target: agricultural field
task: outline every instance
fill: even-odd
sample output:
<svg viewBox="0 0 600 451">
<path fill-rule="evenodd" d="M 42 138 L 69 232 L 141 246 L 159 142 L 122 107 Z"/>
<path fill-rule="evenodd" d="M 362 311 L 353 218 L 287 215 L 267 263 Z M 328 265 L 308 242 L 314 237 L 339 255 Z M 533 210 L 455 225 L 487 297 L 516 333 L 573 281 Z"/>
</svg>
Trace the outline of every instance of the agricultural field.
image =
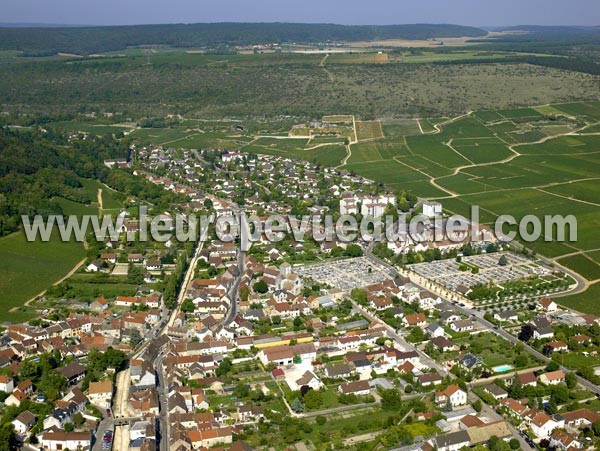
<svg viewBox="0 0 600 451">
<path fill-rule="evenodd" d="M 52 239 L 46 243 L 38 241 L 32 243 L 26 241 L 24 234 L 18 232 L 13 234 L 0 238 L 0 272 L 3 276 L 0 280 L 0 290 L 2 294 L 2 302 L 0 306 L 0 313 L 4 320 L 14 322 L 24 321 L 34 316 L 34 312 L 23 305 L 23 301 L 32 298 L 65 275 L 81 260 L 85 257 L 85 251 L 80 242 L 64 243 L 59 240 L 58 233 L 53 234 Z"/>
<path fill-rule="evenodd" d="M 596 280 L 600 279 L 600 263 L 593 260 L 587 253 L 565 257 L 557 260 L 558 263 L 572 269 L 584 277 L 589 280 Z"/>
<path fill-rule="evenodd" d="M 370 141 L 372 142 L 359 143 L 351 146 L 352 152 L 351 156 L 348 161 L 349 164 L 372 161 L 385 160 L 392 159 L 396 157 L 410 155 L 408 148 L 402 142 L 378 141 Z"/>
<path fill-rule="evenodd" d="M 598 248 L 596 231 L 600 224 L 598 169 L 600 162 L 600 135 L 594 134 L 596 117 L 600 117 L 600 101 L 480 111 L 457 118 L 418 120 L 422 134 L 415 134 L 410 121 L 398 126 L 383 125 L 391 131 L 385 138 L 351 145 L 351 155 L 344 168 L 394 188 L 410 190 L 417 195 L 439 200 L 447 213 L 469 214 L 471 204 L 480 206 L 481 223 L 491 224 L 500 214 L 511 214 L 518 220 L 529 214 L 539 217 L 546 215 L 574 215 L 577 219 L 577 241 L 558 242 L 555 229 L 534 243 L 524 243 L 530 248 L 579 273 L 590 281 L 600 278 L 600 268 L 597 264 L 600 254 L 589 252 Z M 563 115 L 558 119 L 547 119 L 559 115 L 557 111 L 568 115 L 581 114 L 570 118 Z M 577 252 L 584 254 L 560 258 Z"/>
<path fill-rule="evenodd" d="M 562 305 L 576 310 L 600 316 L 600 302 L 597 301 L 600 299 L 600 283 L 597 282 L 591 285 L 585 292 L 558 298 L 557 302 Z"/>
<path fill-rule="evenodd" d="M 356 53 L 334 53 L 329 55 L 327 59 L 327 64 L 385 64 L 389 62 L 389 56 L 387 53 L 367 52 L 360 52 Z"/>
<path fill-rule="evenodd" d="M 382 127 L 380 121 L 356 121 L 355 124 L 357 141 L 361 141 L 370 140 L 384 137 Z"/>
<path fill-rule="evenodd" d="M 387 138 L 398 138 L 411 135 L 417 135 L 421 134 L 417 120 L 418 119 L 407 119 L 403 120 L 399 119 L 400 120 L 394 120 L 386 121 L 382 123 L 382 127 L 384 134 Z"/>
</svg>

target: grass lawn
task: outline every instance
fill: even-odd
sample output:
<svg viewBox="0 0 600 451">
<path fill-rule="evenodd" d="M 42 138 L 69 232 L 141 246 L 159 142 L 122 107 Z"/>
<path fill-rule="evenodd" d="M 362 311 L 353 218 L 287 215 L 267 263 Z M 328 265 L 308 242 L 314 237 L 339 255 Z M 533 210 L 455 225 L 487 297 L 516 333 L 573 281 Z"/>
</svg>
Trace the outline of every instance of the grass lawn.
<svg viewBox="0 0 600 451">
<path fill-rule="evenodd" d="M 581 354 L 572 352 L 570 353 L 557 353 L 552 355 L 552 359 L 558 363 L 565 366 L 569 368 L 579 368 L 587 366 L 595 366 L 600 364 L 600 357 L 596 356 L 585 356 Z"/>
<path fill-rule="evenodd" d="M 437 427 L 430 425 L 428 425 L 422 422 L 414 423 L 403 425 L 411 434 L 413 438 L 419 436 L 424 437 L 428 437 L 438 433 L 439 431 Z"/>
<path fill-rule="evenodd" d="M 52 235 L 52 240 L 46 243 L 38 242 L 27 242 L 23 234 L 18 232 L 7 236 L 0 238 L 0 282 L 0 290 L 3 294 L 3 300 L 0 306 L 0 312 L 4 320 L 16 322 L 25 320 L 33 315 L 29 311 L 19 311 L 9 312 L 14 307 L 21 307 L 23 303 L 47 288 L 70 271 L 76 263 L 85 257 L 85 252 L 81 243 L 64 243 L 59 240 L 57 233 Z"/>
</svg>

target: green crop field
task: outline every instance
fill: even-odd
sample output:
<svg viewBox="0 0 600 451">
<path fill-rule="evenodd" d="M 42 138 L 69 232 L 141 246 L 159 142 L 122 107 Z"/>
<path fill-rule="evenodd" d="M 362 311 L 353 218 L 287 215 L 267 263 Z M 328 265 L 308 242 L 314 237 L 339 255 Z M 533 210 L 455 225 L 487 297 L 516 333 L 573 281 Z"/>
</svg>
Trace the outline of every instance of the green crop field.
<svg viewBox="0 0 600 451">
<path fill-rule="evenodd" d="M 558 259 L 557 261 L 562 265 L 572 269 L 584 277 L 589 280 L 596 280 L 600 279 L 600 264 L 587 256 L 587 254 L 580 254 Z"/>
<path fill-rule="evenodd" d="M 420 135 L 421 133 L 417 120 L 413 119 L 407 119 L 405 120 L 401 120 L 387 121 L 382 124 L 383 129 L 385 137 L 390 138 L 396 138 L 411 135 Z"/>
<path fill-rule="evenodd" d="M 2 294 L 2 301 L 0 305 L 0 313 L 6 321 L 16 322 L 25 320 L 33 316 L 31 311 L 21 307 L 25 301 L 33 297 L 69 272 L 77 262 L 84 258 L 85 254 L 83 247 L 80 243 L 64 243 L 59 240 L 57 232 L 53 235 L 52 240 L 46 243 L 40 242 L 27 242 L 24 235 L 20 232 L 0 238 L 0 272 L 3 276 L 0 280 L 0 290 Z"/>
<path fill-rule="evenodd" d="M 351 146 L 352 154 L 348 161 L 349 164 L 372 161 L 393 159 L 395 157 L 409 155 L 410 153 L 404 144 L 400 142 L 382 141 L 373 141 L 369 142 L 355 144 Z"/>
<path fill-rule="evenodd" d="M 456 120 L 446 119 L 420 120 L 421 127 L 427 123 L 426 134 L 414 134 L 409 127 L 403 135 L 406 145 L 402 140 L 403 127 L 391 128 L 386 138 L 370 143 L 352 146 L 352 155 L 345 168 L 378 182 L 382 182 L 393 188 L 409 190 L 420 196 L 439 199 L 447 213 L 469 214 L 471 204 L 480 206 L 480 222 L 492 225 L 498 216 L 505 214 L 512 215 L 519 221 L 526 215 L 535 215 L 543 221 L 545 215 L 574 215 L 577 220 L 577 241 L 558 242 L 556 230 L 546 231 L 547 236 L 532 243 L 524 242 L 526 246 L 593 280 L 600 278 L 600 252 L 588 252 L 598 248 L 596 231 L 600 225 L 599 183 L 598 168 L 600 164 L 600 135 L 573 133 L 575 120 L 563 117 L 558 121 L 549 121 L 543 114 L 556 116 L 556 110 L 584 116 L 577 118 L 577 128 L 581 129 L 593 121 L 600 108 L 600 102 L 591 101 L 564 105 L 548 105 L 540 108 L 521 108 L 481 111 Z M 396 155 L 382 152 L 386 145 L 395 150 Z M 434 131 L 432 123 L 440 124 L 441 132 Z M 576 252 L 585 254 L 559 258 Z M 560 135 L 553 138 L 545 133 Z M 570 229 L 566 228 L 567 239 Z"/>
<path fill-rule="evenodd" d="M 600 283 L 595 283 L 588 288 L 585 292 L 564 297 L 558 298 L 556 301 L 560 304 L 576 310 L 600 316 L 600 302 L 598 301 L 600 298 Z"/>
<path fill-rule="evenodd" d="M 453 146 L 466 158 L 473 163 L 477 164 L 482 163 L 486 163 L 503 160 L 513 154 L 512 153 L 505 144 L 498 140 L 472 140 L 472 142 L 461 145 L 457 145 L 454 141 Z"/>
<path fill-rule="evenodd" d="M 555 108 L 563 112 L 574 116 L 583 117 L 591 121 L 600 121 L 600 100 L 593 101 L 582 102 L 563 104 L 555 105 Z"/>
</svg>

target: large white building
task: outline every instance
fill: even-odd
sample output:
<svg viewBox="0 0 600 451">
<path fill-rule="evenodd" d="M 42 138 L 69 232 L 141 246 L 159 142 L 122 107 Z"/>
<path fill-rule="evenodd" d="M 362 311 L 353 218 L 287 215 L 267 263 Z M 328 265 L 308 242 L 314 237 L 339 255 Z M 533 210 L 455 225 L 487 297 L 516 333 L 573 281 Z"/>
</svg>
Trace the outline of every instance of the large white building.
<svg viewBox="0 0 600 451">
<path fill-rule="evenodd" d="M 437 215 L 441 215 L 442 213 L 442 207 L 441 203 L 437 202 L 424 201 L 423 206 L 423 214 L 428 217 L 433 217 Z"/>
<path fill-rule="evenodd" d="M 379 217 L 383 215 L 386 209 L 389 204 L 396 205 L 396 200 L 395 196 L 388 194 L 378 195 L 374 196 L 370 195 L 366 195 L 358 196 L 348 192 L 347 192 L 342 195 L 342 199 L 340 199 L 340 214 L 357 214 L 360 206 L 360 213 L 364 216 Z"/>
</svg>

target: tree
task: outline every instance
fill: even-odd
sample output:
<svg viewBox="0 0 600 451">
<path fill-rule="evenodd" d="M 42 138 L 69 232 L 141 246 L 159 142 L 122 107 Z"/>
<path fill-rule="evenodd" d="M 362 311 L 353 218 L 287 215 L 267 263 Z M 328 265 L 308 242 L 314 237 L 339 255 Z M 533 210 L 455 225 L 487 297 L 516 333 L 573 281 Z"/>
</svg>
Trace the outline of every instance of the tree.
<svg viewBox="0 0 600 451">
<path fill-rule="evenodd" d="M 395 389 L 385 389 L 380 392 L 381 398 L 381 404 L 383 410 L 398 410 L 402 407 L 402 402 L 400 393 Z"/>
<path fill-rule="evenodd" d="M 520 449 L 520 444 L 518 439 L 514 438 L 513 438 L 509 441 L 509 445 L 512 450 L 516 450 Z"/>
<path fill-rule="evenodd" d="M 247 301 L 249 297 L 250 293 L 250 289 L 246 285 L 242 285 L 239 290 L 239 294 L 241 302 L 242 301 Z"/>
<path fill-rule="evenodd" d="M 127 277 L 128 281 L 130 284 L 139 285 L 143 283 L 144 281 L 144 277 L 145 275 L 143 270 L 141 267 L 130 264 L 128 269 L 128 273 Z"/>
<path fill-rule="evenodd" d="M 572 372 L 568 372 L 565 376 L 565 382 L 568 389 L 574 389 L 577 385 L 577 380 L 576 375 Z"/>
<path fill-rule="evenodd" d="M 596 421 L 592 424 L 592 428 L 591 429 L 596 437 L 600 437 L 600 421 Z"/>
<path fill-rule="evenodd" d="M 345 253 L 345 255 L 349 257 L 359 257 L 363 255 L 363 251 L 361 247 L 357 244 L 351 244 L 346 248 Z"/>
<path fill-rule="evenodd" d="M 361 305 L 367 305 L 368 301 L 367 292 L 364 290 L 357 288 L 352 290 L 350 294 L 352 299 L 353 300 L 357 303 Z"/>
<path fill-rule="evenodd" d="M 297 413 L 301 413 L 305 410 L 304 409 L 301 402 L 299 398 L 295 398 L 291 405 L 291 409 L 295 412 Z"/>
<path fill-rule="evenodd" d="M 516 356 L 514 362 L 515 366 L 518 368 L 522 368 L 528 365 L 528 359 L 527 355 L 523 354 L 519 354 L 521 355 Z"/>
<path fill-rule="evenodd" d="M 320 415 L 316 417 L 316 423 L 321 426 L 324 426 L 322 425 L 326 424 L 327 420 L 325 416 Z"/>
<path fill-rule="evenodd" d="M 482 403 L 480 399 L 477 399 L 472 405 L 473 409 L 478 413 L 480 413 L 481 412 L 483 407 Z"/>
<path fill-rule="evenodd" d="M 418 343 L 424 341 L 425 337 L 424 331 L 420 328 L 419 327 L 416 327 L 412 328 L 408 336 L 407 335 L 407 340 L 412 343 Z"/>
<path fill-rule="evenodd" d="M 72 418 L 73 423 L 78 426 L 81 426 L 85 421 L 85 419 L 82 414 L 78 412 Z"/>
<path fill-rule="evenodd" d="M 253 286 L 254 291 L 261 294 L 264 294 L 268 292 L 268 287 L 266 283 L 262 280 L 256 282 Z"/>
<path fill-rule="evenodd" d="M 195 310 L 195 306 L 192 300 L 188 299 L 187 299 L 183 301 L 181 305 L 181 310 L 186 313 L 193 313 Z"/>
<path fill-rule="evenodd" d="M 215 371 L 215 373 L 217 377 L 221 377 L 226 375 L 231 371 L 232 367 L 232 363 L 231 359 L 228 358 L 224 358 L 221 362 L 220 364 Z"/>
<path fill-rule="evenodd" d="M 507 266 L 508 262 L 506 255 L 502 254 L 504 255 L 501 255 L 498 261 L 498 265 L 501 266 Z"/>
<path fill-rule="evenodd" d="M 18 449 L 18 446 L 16 434 L 13 426 L 10 422 L 0 427 L 0 451 L 10 451 Z"/>
<path fill-rule="evenodd" d="M 509 444 L 502 439 L 496 436 L 491 436 L 487 444 L 490 451 L 509 451 L 511 448 Z"/>
<path fill-rule="evenodd" d="M 526 342 L 533 338 L 534 329 L 532 325 L 530 324 L 526 324 L 522 326 L 518 336 L 519 340 Z"/>
<path fill-rule="evenodd" d="M 250 391 L 250 386 L 247 384 L 241 382 L 236 385 L 236 386 L 233 392 L 234 396 L 238 398 L 245 398 L 249 395 Z"/>
<path fill-rule="evenodd" d="M 321 392 L 317 390 L 309 390 L 304 396 L 304 402 L 308 410 L 318 410 L 322 406 L 323 400 L 323 396 Z"/>
<path fill-rule="evenodd" d="M 135 346 L 142 341 L 142 337 L 141 334 L 138 329 L 133 329 L 131 332 L 130 337 L 130 341 L 133 346 Z"/>
</svg>

